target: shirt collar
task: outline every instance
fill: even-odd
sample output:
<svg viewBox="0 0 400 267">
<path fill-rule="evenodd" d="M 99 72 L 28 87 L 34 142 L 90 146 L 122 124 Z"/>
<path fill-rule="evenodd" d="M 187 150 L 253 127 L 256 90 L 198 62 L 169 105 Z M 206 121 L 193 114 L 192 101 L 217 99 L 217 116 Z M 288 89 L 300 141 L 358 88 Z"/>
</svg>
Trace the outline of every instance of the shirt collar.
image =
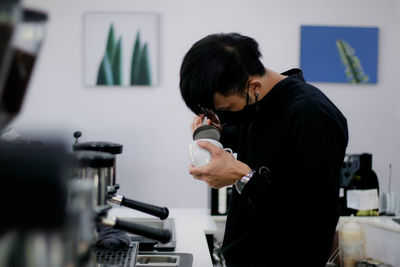
<svg viewBox="0 0 400 267">
<path fill-rule="evenodd" d="M 302 70 L 298 68 L 293 68 L 280 74 L 287 76 L 289 76 L 278 82 L 258 103 L 259 107 L 259 112 L 264 113 L 268 110 L 270 110 L 277 106 L 281 105 L 285 98 L 280 96 L 287 94 L 286 89 L 290 89 L 289 83 L 290 85 L 295 79 L 302 82 L 306 82 L 305 81 Z"/>
<path fill-rule="evenodd" d="M 280 74 L 287 76 L 291 78 L 300 80 L 304 82 L 305 82 L 305 81 L 302 70 L 298 68 L 295 68 L 291 69 Z"/>
</svg>

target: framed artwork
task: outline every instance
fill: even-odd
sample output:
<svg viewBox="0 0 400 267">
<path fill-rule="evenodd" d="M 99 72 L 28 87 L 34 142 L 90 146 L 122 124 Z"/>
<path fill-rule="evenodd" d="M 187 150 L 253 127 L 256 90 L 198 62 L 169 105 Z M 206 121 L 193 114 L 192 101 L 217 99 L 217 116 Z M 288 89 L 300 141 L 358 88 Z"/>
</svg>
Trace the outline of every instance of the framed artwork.
<svg viewBox="0 0 400 267">
<path fill-rule="evenodd" d="M 301 31 L 300 66 L 304 72 L 305 77 L 307 81 L 314 82 L 351 83 L 362 84 L 368 83 L 373 84 L 377 83 L 378 44 L 379 29 L 376 27 L 345 27 L 323 26 L 301 26 Z"/>
<path fill-rule="evenodd" d="M 159 18 L 158 14 L 150 13 L 85 13 L 84 18 L 83 42 L 84 58 L 83 66 L 84 72 L 84 84 L 87 86 L 121 86 L 125 87 L 136 86 L 154 86 L 158 84 L 159 44 Z"/>
</svg>

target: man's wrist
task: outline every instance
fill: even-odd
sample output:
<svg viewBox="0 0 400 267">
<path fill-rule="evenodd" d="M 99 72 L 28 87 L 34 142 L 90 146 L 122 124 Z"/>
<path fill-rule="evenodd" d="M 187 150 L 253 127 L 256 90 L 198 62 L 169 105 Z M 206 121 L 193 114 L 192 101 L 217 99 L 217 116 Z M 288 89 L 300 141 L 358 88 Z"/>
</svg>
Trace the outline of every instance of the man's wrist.
<svg viewBox="0 0 400 267">
<path fill-rule="evenodd" d="M 252 169 L 246 164 L 239 161 L 237 162 L 240 162 L 240 165 L 239 165 L 236 177 L 237 177 L 236 181 L 240 180 L 243 176 L 247 175 Z"/>
</svg>

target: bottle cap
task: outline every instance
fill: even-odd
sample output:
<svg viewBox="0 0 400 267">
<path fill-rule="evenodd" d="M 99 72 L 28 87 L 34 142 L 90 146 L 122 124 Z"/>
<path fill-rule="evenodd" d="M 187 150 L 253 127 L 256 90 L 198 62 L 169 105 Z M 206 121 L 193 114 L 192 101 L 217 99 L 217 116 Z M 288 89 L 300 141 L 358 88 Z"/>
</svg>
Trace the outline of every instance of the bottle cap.
<svg viewBox="0 0 400 267">
<path fill-rule="evenodd" d="M 349 221 L 342 224 L 340 231 L 340 235 L 341 243 L 355 243 L 362 242 L 363 238 L 362 230 L 360 224 L 356 222 L 356 220 L 355 219 L 351 217 Z"/>
</svg>

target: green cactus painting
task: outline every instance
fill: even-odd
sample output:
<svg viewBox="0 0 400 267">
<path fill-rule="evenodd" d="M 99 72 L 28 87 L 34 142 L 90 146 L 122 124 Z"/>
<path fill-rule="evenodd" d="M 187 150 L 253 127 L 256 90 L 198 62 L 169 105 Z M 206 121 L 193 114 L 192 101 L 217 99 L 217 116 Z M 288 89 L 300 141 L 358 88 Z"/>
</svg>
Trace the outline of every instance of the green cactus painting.
<svg viewBox="0 0 400 267">
<path fill-rule="evenodd" d="M 136 39 L 134 44 L 133 49 L 131 64 L 131 70 L 130 85 L 151 85 L 151 76 L 150 61 L 148 51 L 148 44 L 146 43 L 141 47 L 140 32 L 139 30 L 136 35 Z"/>
<path fill-rule="evenodd" d="M 117 42 L 115 42 L 115 38 L 114 27 L 112 23 L 109 29 L 108 36 L 106 44 L 106 49 L 101 62 L 98 70 L 97 81 L 96 85 L 122 85 L 122 41 L 122 37 L 119 38 Z"/>
<path fill-rule="evenodd" d="M 106 45 L 106 49 L 101 62 L 99 66 L 96 85 L 123 85 L 122 52 L 122 37 L 118 37 L 118 41 L 115 41 L 115 33 L 113 24 L 110 24 Z M 130 85 L 151 85 L 151 73 L 148 46 L 146 41 L 142 46 L 140 34 L 138 30 L 133 48 L 130 73 Z"/>
<path fill-rule="evenodd" d="M 89 12 L 84 14 L 83 25 L 84 26 L 83 33 L 83 81 L 85 86 L 94 87 L 106 87 L 113 90 L 117 87 L 151 87 L 159 85 L 159 42 L 160 38 L 159 33 L 159 15 L 155 13 L 133 12 Z"/>
<path fill-rule="evenodd" d="M 355 50 L 345 41 L 337 38 L 336 43 L 337 49 L 342 62 L 345 67 L 345 73 L 348 80 L 352 83 L 367 83 L 369 79 L 368 75 L 365 74 L 360 60 L 355 54 Z"/>
</svg>

